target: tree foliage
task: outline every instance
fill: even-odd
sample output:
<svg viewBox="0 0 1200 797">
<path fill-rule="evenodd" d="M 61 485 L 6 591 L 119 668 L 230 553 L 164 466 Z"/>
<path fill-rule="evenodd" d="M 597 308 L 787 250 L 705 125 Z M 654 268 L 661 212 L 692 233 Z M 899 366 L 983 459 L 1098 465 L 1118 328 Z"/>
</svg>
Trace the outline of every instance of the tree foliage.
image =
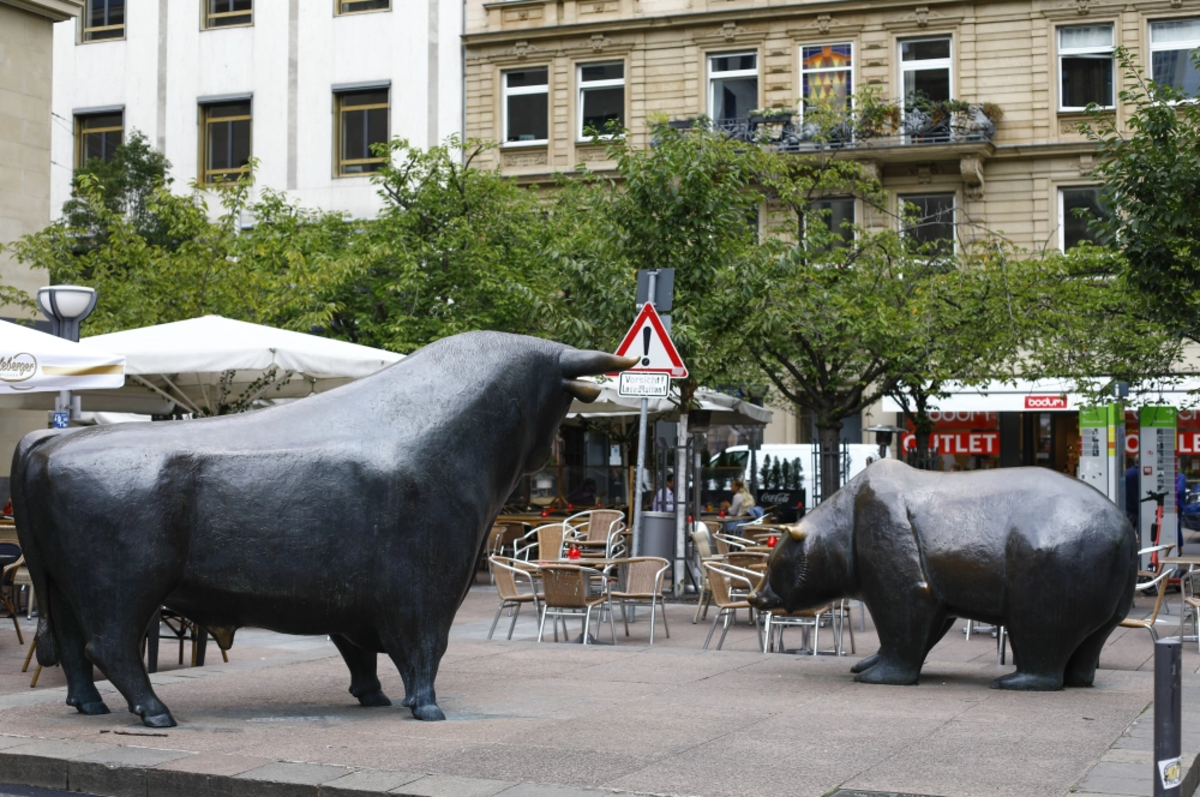
<svg viewBox="0 0 1200 797">
<path fill-rule="evenodd" d="M 1096 224 L 1125 256 L 1117 271 L 1133 291 L 1151 299 L 1148 307 L 1160 321 L 1180 335 L 1200 342 L 1200 204 L 1195 200 L 1200 194 L 1200 104 L 1174 87 L 1149 80 L 1128 51 L 1118 48 L 1117 57 L 1125 77 L 1125 87 L 1118 96 L 1128 110 L 1121 129 L 1115 116 L 1094 109 L 1091 122 L 1082 128 L 1098 144 L 1101 161 L 1094 174 L 1104 182 L 1103 196 L 1112 213 Z M 1200 50 L 1191 55 L 1200 66 Z"/>
<path fill-rule="evenodd" d="M 83 284 L 98 289 L 97 308 L 85 323 L 90 335 L 214 314 L 304 331 L 328 323 L 341 304 L 335 297 L 357 269 L 357 259 L 350 246 L 354 231 L 352 224 L 340 215 L 302 209 L 271 189 L 261 189 L 258 200 L 249 199 L 252 177 L 180 196 L 160 185 L 144 199 L 141 213 L 129 213 L 124 203 L 110 204 L 104 184 L 86 174 L 77 179 L 76 213 L 10 245 L 16 258 L 29 267 L 46 269 L 54 282 Z M 209 220 L 208 197 L 215 195 L 221 209 L 216 220 Z M 71 218 L 89 218 L 88 228 L 73 227 Z"/>
</svg>

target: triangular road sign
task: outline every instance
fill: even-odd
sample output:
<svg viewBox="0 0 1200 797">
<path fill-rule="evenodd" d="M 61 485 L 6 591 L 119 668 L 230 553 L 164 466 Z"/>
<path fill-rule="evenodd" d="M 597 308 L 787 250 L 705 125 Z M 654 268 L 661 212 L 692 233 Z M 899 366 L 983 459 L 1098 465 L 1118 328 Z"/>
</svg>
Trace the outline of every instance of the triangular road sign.
<svg viewBox="0 0 1200 797">
<path fill-rule="evenodd" d="M 686 378 L 689 374 L 653 305 L 647 301 L 615 353 L 619 356 L 636 356 L 640 358 L 640 362 L 629 370 L 636 372 L 656 372 L 669 374 L 671 378 Z M 616 377 L 615 373 L 608 376 Z"/>
</svg>

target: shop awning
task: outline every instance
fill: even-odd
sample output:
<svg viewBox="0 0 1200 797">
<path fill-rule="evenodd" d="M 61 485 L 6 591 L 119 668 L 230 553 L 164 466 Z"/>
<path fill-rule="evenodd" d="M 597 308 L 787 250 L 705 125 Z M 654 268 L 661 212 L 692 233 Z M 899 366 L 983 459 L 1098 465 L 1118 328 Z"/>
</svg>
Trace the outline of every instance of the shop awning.
<svg viewBox="0 0 1200 797">
<path fill-rule="evenodd" d="M 981 387 L 969 387 L 951 383 L 947 388 L 950 396 L 932 400 L 930 409 L 946 412 L 1010 412 L 1077 411 L 1082 407 L 1095 404 L 1096 400 L 1072 391 L 1074 381 L 1061 379 L 1047 379 L 1031 381 L 1019 380 L 1012 384 L 993 382 Z M 1127 401 L 1132 405 L 1163 403 L 1179 407 L 1196 403 L 1196 397 L 1189 394 L 1200 389 L 1200 378 L 1188 378 L 1178 383 L 1160 386 L 1150 385 L 1132 391 Z M 885 397 L 882 402 L 884 412 L 901 413 L 903 408 L 892 397 Z"/>
</svg>

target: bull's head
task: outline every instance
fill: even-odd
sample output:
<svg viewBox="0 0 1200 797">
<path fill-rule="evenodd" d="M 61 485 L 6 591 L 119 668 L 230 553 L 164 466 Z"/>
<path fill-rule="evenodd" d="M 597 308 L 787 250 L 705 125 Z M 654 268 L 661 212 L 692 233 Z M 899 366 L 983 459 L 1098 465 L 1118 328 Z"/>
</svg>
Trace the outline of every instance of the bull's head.
<svg viewBox="0 0 1200 797">
<path fill-rule="evenodd" d="M 790 529 L 775 547 L 769 560 L 766 576 L 748 600 L 759 610 L 768 610 L 782 607 L 785 611 L 790 612 L 816 605 L 812 595 L 808 553 L 806 549 L 806 532 L 802 527 L 797 526 Z"/>
<path fill-rule="evenodd" d="M 545 387 L 553 394 L 544 397 L 556 418 L 552 425 L 539 425 L 540 434 L 524 464 L 524 473 L 533 473 L 540 469 L 550 458 L 554 436 L 557 432 L 558 424 L 566 414 L 573 400 L 577 399 L 587 403 L 595 401 L 603 392 L 597 384 L 579 378 L 627 370 L 638 362 L 638 357 L 621 357 L 601 351 L 585 350 L 555 344 L 559 376 Z"/>
</svg>

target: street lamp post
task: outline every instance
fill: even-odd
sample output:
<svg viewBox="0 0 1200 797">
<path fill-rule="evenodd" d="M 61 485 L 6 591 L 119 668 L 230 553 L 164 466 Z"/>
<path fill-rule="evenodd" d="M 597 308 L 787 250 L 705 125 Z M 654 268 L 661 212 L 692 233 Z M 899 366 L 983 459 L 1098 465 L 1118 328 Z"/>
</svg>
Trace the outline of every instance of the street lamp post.
<svg viewBox="0 0 1200 797">
<path fill-rule="evenodd" d="M 40 310 L 51 320 L 51 333 L 72 342 L 80 342 L 80 325 L 93 311 L 97 301 L 97 295 L 95 289 L 74 285 L 53 285 L 38 289 L 37 300 Z M 80 415 L 80 404 L 78 398 L 74 398 L 69 390 L 59 391 L 55 410 L 56 426 L 63 425 L 58 422 L 61 413 L 69 413 L 69 418 L 78 419 Z"/>
</svg>

